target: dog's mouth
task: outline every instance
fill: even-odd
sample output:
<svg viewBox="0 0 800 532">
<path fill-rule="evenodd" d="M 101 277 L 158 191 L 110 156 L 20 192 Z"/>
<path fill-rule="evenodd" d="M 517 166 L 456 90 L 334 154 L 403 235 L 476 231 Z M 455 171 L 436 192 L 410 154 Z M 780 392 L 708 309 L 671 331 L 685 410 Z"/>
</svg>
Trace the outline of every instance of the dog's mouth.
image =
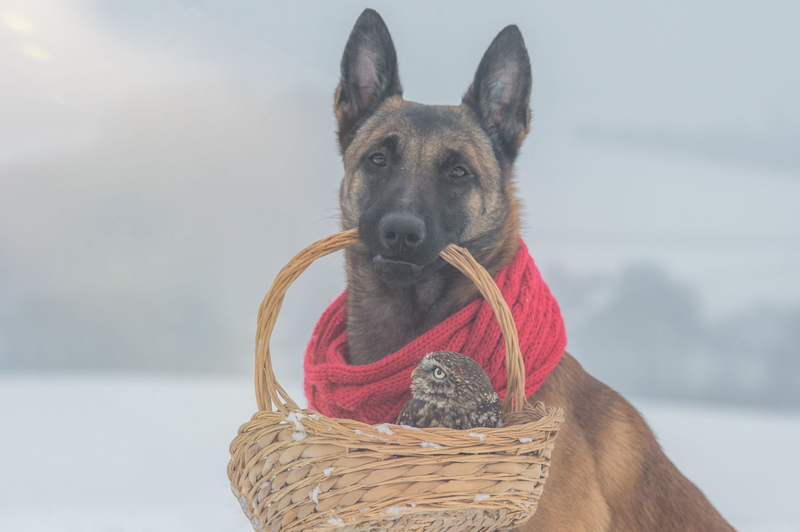
<svg viewBox="0 0 800 532">
<path fill-rule="evenodd" d="M 409 285 L 417 283 L 444 264 L 443 258 L 437 257 L 433 262 L 422 265 L 395 257 L 387 257 L 379 254 L 372 257 L 373 267 L 383 280 L 391 284 L 400 285 Z"/>
</svg>

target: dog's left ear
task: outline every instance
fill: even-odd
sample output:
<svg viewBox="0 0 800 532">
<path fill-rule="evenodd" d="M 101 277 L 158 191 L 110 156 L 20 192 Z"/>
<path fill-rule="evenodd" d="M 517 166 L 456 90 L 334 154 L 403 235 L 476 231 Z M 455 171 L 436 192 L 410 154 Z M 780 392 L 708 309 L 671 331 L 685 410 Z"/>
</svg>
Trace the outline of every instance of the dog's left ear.
<svg viewBox="0 0 800 532">
<path fill-rule="evenodd" d="M 341 80 L 336 92 L 334 106 L 339 128 L 338 134 L 342 153 L 346 150 L 347 146 L 352 140 L 358 128 L 379 106 L 382 101 L 391 96 L 402 94 L 395 49 L 388 29 L 380 15 L 372 9 L 365 9 L 355 24 L 344 51 L 341 64 Z"/>
<path fill-rule="evenodd" d="M 511 162 L 515 159 L 530 126 L 530 109 L 529 104 L 532 82 L 530 61 L 521 32 L 516 25 L 509 25 L 500 32 L 489 47 L 481 61 L 472 84 L 463 98 L 463 103 L 469 106 L 477 115 L 483 127 L 504 156 Z"/>
</svg>

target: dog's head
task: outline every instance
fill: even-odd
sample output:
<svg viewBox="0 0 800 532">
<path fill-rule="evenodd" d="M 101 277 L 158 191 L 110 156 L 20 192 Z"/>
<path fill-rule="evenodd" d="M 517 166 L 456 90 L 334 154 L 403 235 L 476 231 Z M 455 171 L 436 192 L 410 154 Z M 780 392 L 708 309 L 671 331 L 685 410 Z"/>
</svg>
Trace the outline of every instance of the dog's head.
<svg viewBox="0 0 800 532">
<path fill-rule="evenodd" d="M 458 106 L 423 105 L 403 100 L 395 49 L 385 23 L 376 11 L 367 9 L 358 19 L 347 43 L 341 63 L 341 80 L 336 92 L 335 103 L 339 140 L 346 170 L 340 193 L 344 229 L 357 227 L 375 271 L 389 284 L 411 284 L 424 279 L 443 264 L 438 253 L 449 243 L 464 245 L 480 256 L 480 248 L 489 246 L 516 222 L 516 205 L 511 182 L 512 166 L 530 124 L 531 67 L 522 36 L 516 26 L 508 26 L 497 35 L 480 62 L 474 80 Z"/>
</svg>

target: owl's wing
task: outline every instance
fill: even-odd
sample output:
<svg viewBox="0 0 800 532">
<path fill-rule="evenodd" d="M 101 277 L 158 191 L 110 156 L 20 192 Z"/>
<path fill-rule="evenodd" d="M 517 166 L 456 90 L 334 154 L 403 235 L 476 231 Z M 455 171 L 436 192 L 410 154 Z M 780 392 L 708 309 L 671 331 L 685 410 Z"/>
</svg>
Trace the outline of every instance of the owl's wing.
<svg viewBox="0 0 800 532">
<path fill-rule="evenodd" d="M 412 398 L 404 405 L 397 419 L 397 425 L 406 425 L 414 427 L 425 428 L 425 425 L 420 423 L 425 421 L 424 418 L 427 410 L 426 405 L 429 404 L 420 399 Z"/>
</svg>

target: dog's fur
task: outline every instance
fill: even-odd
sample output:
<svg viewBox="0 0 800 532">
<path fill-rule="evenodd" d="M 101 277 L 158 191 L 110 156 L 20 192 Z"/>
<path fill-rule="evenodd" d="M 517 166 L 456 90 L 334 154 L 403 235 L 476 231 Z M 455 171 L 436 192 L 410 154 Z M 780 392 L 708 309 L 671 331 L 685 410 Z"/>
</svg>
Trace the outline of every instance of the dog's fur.
<svg viewBox="0 0 800 532">
<path fill-rule="evenodd" d="M 347 250 L 349 362 L 364 365 L 387 356 L 479 296 L 473 284 L 437 256 L 450 241 L 466 247 L 494 275 L 515 255 L 519 237 L 519 208 L 512 181 L 513 163 L 530 126 L 531 65 L 518 27 L 509 25 L 492 41 L 460 106 L 427 106 L 403 100 L 394 46 L 383 20 L 375 11 L 367 10 L 358 19 L 344 51 L 335 107 L 345 171 L 340 193 L 343 229 L 358 227 L 364 244 Z M 616 392 L 588 375 L 568 353 L 531 399 L 562 407 L 568 417 L 559 437 L 545 493 L 535 517 L 521 529 L 541 531 L 712 531 L 732 529 L 691 482 L 668 460 L 638 412 Z"/>
</svg>

